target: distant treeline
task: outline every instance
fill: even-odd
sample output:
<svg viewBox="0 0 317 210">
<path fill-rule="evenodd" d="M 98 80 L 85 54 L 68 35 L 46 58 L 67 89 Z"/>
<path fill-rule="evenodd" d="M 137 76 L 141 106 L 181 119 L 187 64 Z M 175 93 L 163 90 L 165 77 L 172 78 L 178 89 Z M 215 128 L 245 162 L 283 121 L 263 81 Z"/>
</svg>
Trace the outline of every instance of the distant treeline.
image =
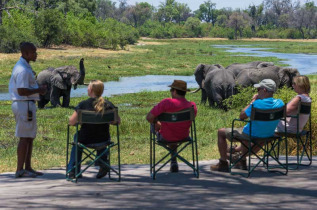
<svg viewBox="0 0 317 210">
<path fill-rule="evenodd" d="M 216 4 L 211 1 L 207 0 L 195 11 L 191 11 L 187 4 L 180 3 L 175 0 L 166 0 L 156 8 L 145 2 L 128 5 L 126 0 L 120 0 L 118 5 L 110 0 L 0 0 L 0 52 L 17 52 L 19 48 L 19 43 L 26 40 L 31 41 L 42 47 L 49 47 L 53 45 L 66 44 L 87 47 L 97 47 L 114 49 L 123 48 L 128 44 L 134 44 L 140 36 L 159 38 L 202 37 L 220 37 L 232 39 L 256 37 L 265 38 L 285 38 L 300 39 L 317 38 L 317 8 L 313 1 L 306 1 L 301 5 L 299 1 L 285 0 L 265 0 L 259 5 L 251 5 L 246 10 L 226 8 L 216 9 Z"/>
</svg>

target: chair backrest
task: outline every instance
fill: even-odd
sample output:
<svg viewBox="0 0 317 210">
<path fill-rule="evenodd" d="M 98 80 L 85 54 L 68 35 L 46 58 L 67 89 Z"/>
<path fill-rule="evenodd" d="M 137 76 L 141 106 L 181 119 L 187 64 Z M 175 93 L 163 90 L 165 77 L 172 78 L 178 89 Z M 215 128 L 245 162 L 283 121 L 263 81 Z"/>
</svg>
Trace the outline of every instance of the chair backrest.
<svg viewBox="0 0 317 210">
<path fill-rule="evenodd" d="M 298 113 L 301 114 L 310 114 L 311 112 L 311 102 L 300 102 L 299 106 L 298 107 Z"/>
<path fill-rule="evenodd" d="M 280 108 L 265 110 L 254 108 L 252 104 L 251 118 L 250 116 L 250 120 L 252 121 L 254 120 L 261 121 L 273 121 L 283 119 L 287 118 L 286 117 L 286 110 L 285 106 L 284 106 Z"/>
<path fill-rule="evenodd" d="M 194 121 L 195 117 L 195 115 L 194 108 L 192 107 L 190 108 L 181 110 L 181 111 L 170 113 L 172 112 L 167 112 L 163 113 L 156 118 L 161 122 L 167 122 L 172 123 L 177 122 L 190 121 Z"/>
<path fill-rule="evenodd" d="M 116 108 L 113 109 L 104 111 L 104 113 L 103 114 L 95 112 L 96 111 L 78 110 L 78 122 L 76 123 L 81 124 L 85 123 L 88 124 L 99 124 L 110 123 L 114 123 L 118 122 L 118 109 Z"/>
</svg>

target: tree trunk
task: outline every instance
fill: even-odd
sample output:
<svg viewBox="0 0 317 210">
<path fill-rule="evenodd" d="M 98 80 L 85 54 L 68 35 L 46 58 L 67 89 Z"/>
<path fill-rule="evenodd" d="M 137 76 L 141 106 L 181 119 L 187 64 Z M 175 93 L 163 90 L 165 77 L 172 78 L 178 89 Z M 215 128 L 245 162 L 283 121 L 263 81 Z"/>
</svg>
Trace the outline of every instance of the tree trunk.
<svg viewBox="0 0 317 210">
<path fill-rule="evenodd" d="M 2 25 L 2 14 L 3 10 L 2 10 L 4 6 L 3 7 L 2 0 L 0 0 L 0 25 Z"/>
</svg>

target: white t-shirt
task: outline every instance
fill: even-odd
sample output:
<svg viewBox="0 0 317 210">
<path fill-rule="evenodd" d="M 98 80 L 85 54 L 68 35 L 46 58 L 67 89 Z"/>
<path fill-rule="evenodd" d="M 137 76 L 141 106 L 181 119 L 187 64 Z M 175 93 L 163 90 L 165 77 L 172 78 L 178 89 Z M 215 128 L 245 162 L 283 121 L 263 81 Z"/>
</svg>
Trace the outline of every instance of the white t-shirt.
<svg viewBox="0 0 317 210">
<path fill-rule="evenodd" d="M 287 133 L 291 133 L 295 134 L 297 131 L 297 119 L 295 118 L 287 117 L 286 120 Z M 299 117 L 299 132 L 301 132 L 306 124 L 309 118 L 309 114 L 300 114 Z M 284 121 L 280 121 L 276 129 L 276 132 L 284 132 Z M 301 102 L 306 102 L 311 103 L 311 101 L 312 101 L 310 97 L 303 95 L 296 95 L 301 98 Z M 295 115 L 297 114 L 297 110 L 295 110 L 294 113 L 289 114 L 291 115 Z"/>
<path fill-rule="evenodd" d="M 20 57 L 19 61 L 17 62 L 12 71 L 12 73 L 9 84 L 9 92 L 13 101 L 18 100 L 39 100 L 39 95 L 38 93 L 27 96 L 20 96 L 17 91 L 18 88 L 22 88 L 35 89 L 39 88 L 39 87 L 36 81 L 31 67 L 23 57 Z"/>
</svg>

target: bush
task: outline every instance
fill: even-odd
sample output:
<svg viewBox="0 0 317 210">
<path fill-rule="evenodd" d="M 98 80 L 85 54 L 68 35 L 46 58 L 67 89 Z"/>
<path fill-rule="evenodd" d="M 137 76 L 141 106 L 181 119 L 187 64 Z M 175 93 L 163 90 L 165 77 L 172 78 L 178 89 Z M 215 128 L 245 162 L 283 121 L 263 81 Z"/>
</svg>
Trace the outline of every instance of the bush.
<svg viewBox="0 0 317 210">
<path fill-rule="evenodd" d="M 195 17 L 189 17 L 186 21 L 184 26 L 185 28 L 187 37 L 200 37 L 202 33 L 202 31 L 201 24 L 199 19 Z"/>
<path fill-rule="evenodd" d="M 228 34 L 230 33 L 231 29 L 218 26 L 215 25 L 215 26 L 211 28 L 209 35 L 211 37 L 227 38 L 228 38 Z"/>
<path fill-rule="evenodd" d="M 32 42 L 37 46 L 38 42 L 35 36 L 34 29 L 33 20 L 33 16 L 30 14 L 25 13 L 18 11 L 12 10 L 10 11 L 11 17 L 8 17 L 7 13 L 3 13 L 3 23 L 0 27 L 0 52 L 7 53 L 15 53 L 19 51 L 19 46 L 21 42 L 25 41 Z"/>
<path fill-rule="evenodd" d="M 86 15 L 82 15 L 76 16 L 72 13 L 68 13 L 66 17 L 65 25 L 66 25 L 64 32 L 64 43 L 76 46 L 89 47 L 87 46 L 94 47 L 98 47 L 98 40 L 97 42 L 98 34 L 98 22 L 95 17 L 92 16 L 88 14 Z"/>
<path fill-rule="evenodd" d="M 42 47 L 48 47 L 53 44 L 58 45 L 62 42 L 63 38 L 62 34 L 64 21 L 64 17 L 63 14 L 56 9 L 46 9 L 40 11 L 35 19 L 34 23 L 35 25 L 35 33 Z"/>
</svg>

